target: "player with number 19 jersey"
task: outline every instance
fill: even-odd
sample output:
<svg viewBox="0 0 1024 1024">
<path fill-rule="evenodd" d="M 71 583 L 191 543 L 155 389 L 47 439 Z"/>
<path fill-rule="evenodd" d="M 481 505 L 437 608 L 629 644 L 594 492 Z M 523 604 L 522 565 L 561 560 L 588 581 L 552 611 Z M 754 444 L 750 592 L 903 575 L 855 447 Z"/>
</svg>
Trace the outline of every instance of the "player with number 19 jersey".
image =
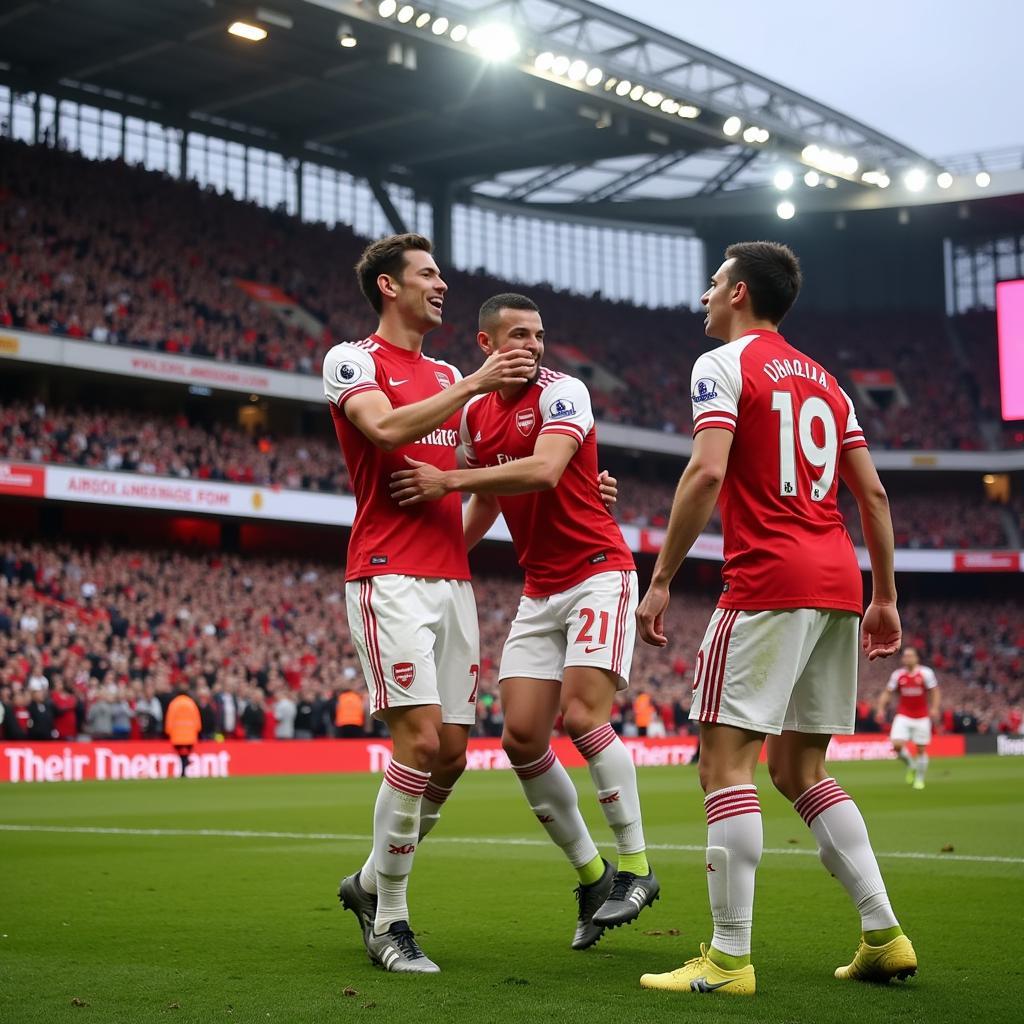
<svg viewBox="0 0 1024 1024">
<path fill-rule="evenodd" d="M 850 400 L 833 376 L 772 331 L 757 330 L 702 355 L 695 363 L 692 376 L 694 435 L 707 428 L 726 429 L 735 435 L 719 500 L 724 536 L 724 585 L 718 608 L 746 610 L 810 608 L 862 612 L 863 586 L 854 548 L 836 501 L 842 452 L 867 446 Z"/>
</svg>

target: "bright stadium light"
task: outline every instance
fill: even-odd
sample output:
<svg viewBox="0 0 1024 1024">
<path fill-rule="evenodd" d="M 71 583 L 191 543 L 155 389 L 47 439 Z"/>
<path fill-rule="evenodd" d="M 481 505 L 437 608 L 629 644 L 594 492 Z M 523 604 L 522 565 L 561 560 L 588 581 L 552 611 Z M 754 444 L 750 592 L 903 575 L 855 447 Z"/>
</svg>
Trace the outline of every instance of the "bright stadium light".
<svg viewBox="0 0 1024 1024">
<path fill-rule="evenodd" d="M 756 127 L 750 126 L 743 131 L 743 140 L 751 144 L 759 140 L 759 131 Z"/>
<path fill-rule="evenodd" d="M 677 100 L 669 98 L 662 101 L 660 108 L 661 111 L 667 114 L 676 114 L 680 106 Z"/>
<path fill-rule="evenodd" d="M 977 186 L 983 188 L 988 187 L 991 182 L 991 177 L 989 173 L 983 170 L 977 173 L 975 180 Z"/>
<path fill-rule="evenodd" d="M 567 72 L 571 64 L 571 59 L 563 55 L 555 58 L 552 64 L 551 70 L 555 75 L 564 76 Z"/>
<path fill-rule="evenodd" d="M 740 132 L 742 125 L 740 118 L 736 116 L 730 116 L 724 123 L 722 130 L 725 135 L 731 137 L 736 135 Z"/>
<path fill-rule="evenodd" d="M 339 27 L 337 37 L 339 45 L 344 48 L 354 48 L 357 44 L 357 40 L 353 32 L 351 25 L 344 23 Z"/>
<path fill-rule="evenodd" d="M 678 116 L 682 118 L 691 119 L 697 118 L 700 113 L 700 108 L 690 104 L 683 104 L 678 111 Z"/>
<path fill-rule="evenodd" d="M 613 76 L 609 76 L 604 82 L 604 90 L 607 92 L 611 92 L 619 83 L 619 79 Z"/>
<path fill-rule="evenodd" d="M 775 173 L 773 180 L 775 188 L 781 191 L 785 191 L 792 187 L 794 183 L 794 177 L 790 169 L 782 168 Z"/>
<path fill-rule="evenodd" d="M 953 176 L 948 172 L 942 172 L 937 176 L 936 181 L 937 185 L 942 189 L 947 189 L 951 187 L 953 183 Z"/>
<path fill-rule="evenodd" d="M 633 87 L 630 81 L 626 80 L 621 80 L 615 88 L 616 95 L 621 97 L 628 95 Z"/>
<path fill-rule="evenodd" d="M 268 35 L 267 30 L 257 25 L 242 21 L 235 21 L 228 28 L 228 33 L 251 42 L 257 42 L 265 40 Z"/>
<path fill-rule="evenodd" d="M 481 56 L 488 61 L 497 62 L 509 60 L 519 52 L 520 44 L 515 34 L 508 26 L 499 24 L 490 24 L 475 30 L 469 35 L 468 42 L 473 48 L 478 50 Z"/>
<path fill-rule="evenodd" d="M 441 17 L 436 19 L 431 27 L 431 31 L 436 35 L 442 35 L 446 33 L 449 27 L 450 21 L 445 17 Z"/>
<path fill-rule="evenodd" d="M 539 54 L 535 59 L 534 65 L 536 69 L 545 72 L 550 70 L 555 60 L 555 56 L 551 51 L 546 51 Z"/>
<path fill-rule="evenodd" d="M 577 82 L 582 81 L 585 77 L 589 69 L 589 67 L 585 61 L 577 59 L 571 63 L 567 73 L 568 78 L 572 81 Z"/>
<path fill-rule="evenodd" d="M 397 15 L 397 19 L 399 23 L 404 24 L 408 23 L 413 17 L 415 13 L 415 10 L 412 5 L 406 4 L 400 8 Z"/>
<path fill-rule="evenodd" d="M 788 220 L 793 218 L 796 212 L 795 204 L 788 200 L 784 200 L 777 205 L 776 212 L 779 218 L 784 220 Z"/>
<path fill-rule="evenodd" d="M 463 24 L 457 24 L 451 29 L 450 38 L 456 43 L 461 42 L 466 39 L 469 29 Z"/>
<path fill-rule="evenodd" d="M 919 192 L 924 189 L 928 181 L 928 177 L 925 171 L 920 168 L 913 168 L 904 175 L 904 184 L 909 191 L 914 192 Z"/>
<path fill-rule="evenodd" d="M 591 87 L 595 87 L 600 84 L 604 77 L 603 72 L 600 68 L 594 68 L 590 69 L 587 73 L 585 79 L 585 84 Z"/>
<path fill-rule="evenodd" d="M 642 101 L 647 105 L 653 108 L 659 106 L 664 98 L 662 94 L 654 90 L 649 90 L 643 94 Z"/>
<path fill-rule="evenodd" d="M 641 100 L 646 91 L 647 91 L 643 85 L 637 84 L 631 90 L 629 94 L 630 99 L 636 101 Z"/>
<path fill-rule="evenodd" d="M 382 0 L 378 8 L 378 14 L 384 18 L 389 18 L 395 13 L 398 7 L 397 0 Z"/>
<path fill-rule="evenodd" d="M 817 187 L 820 183 L 821 179 L 819 173 L 813 170 L 809 170 L 804 175 L 804 182 L 809 188 Z"/>
<path fill-rule="evenodd" d="M 424 28 L 431 20 L 431 14 L 427 12 L 423 12 L 416 18 L 415 24 L 417 28 Z"/>
</svg>

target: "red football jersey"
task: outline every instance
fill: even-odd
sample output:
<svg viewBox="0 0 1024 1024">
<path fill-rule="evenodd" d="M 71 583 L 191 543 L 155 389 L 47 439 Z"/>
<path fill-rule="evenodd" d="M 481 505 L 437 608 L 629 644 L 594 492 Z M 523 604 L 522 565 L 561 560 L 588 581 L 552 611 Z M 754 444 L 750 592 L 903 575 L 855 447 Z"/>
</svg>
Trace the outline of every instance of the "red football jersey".
<svg viewBox="0 0 1024 1024">
<path fill-rule="evenodd" d="M 763 610 L 802 607 L 862 612 L 863 586 L 853 545 L 837 505 L 840 460 L 844 451 L 867 446 L 850 400 L 834 378 L 817 363 L 793 348 L 777 332 L 757 331 L 702 355 L 695 363 L 692 376 L 694 435 L 709 427 L 731 430 L 735 435 L 719 500 L 724 536 L 724 585 L 719 607 L 748 610 Z"/>
<path fill-rule="evenodd" d="M 446 470 L 455 470 L 460 412 L 455 413 L 443 425 L 417 441 L 390 452 L 378 448 L 349 421 L 343 408 L 351 396 L 374 390 L 383 392 L 394 407 L 412 404 L 435 395 L 461 378 L 458 370 L 450 364 L 394 346 L 376 334 L 362 342 L 335 345 L 325 356 L 323 367 L 324 391 L 330 403 L 336 434 L 351 477 L 357 505 L 348 551 L 345 580 L 388 574 L 463 580 L 471 578 L 462 527 L 460 495 L 454 493 L 439 501 L 401 507 L 390 495 L 391 473 L 408 467 L 404 455 Z"/>
<path fill-rule="evenodd" d="M 930 718 L 927 696 L 927 691 L 937 686 L 937 680 L 932 669 L 920 664 L 914 672 L 901 668 L 892 673 L 887 685 L 889 691 L 898 691 L 899 698 L 896 714 L 912 718 Z"/>
<path fill-rule="evenodd" d="M 537 379 L 507 402 L 496 392 L 471 400 L 463 410 L 461 434 L 468 467 L 499 465 L 532 455 L 539 435 L 557 432 L 573 438 L 579 445 L 555 489 L 513 496 L 498 496 L 499 503 L 525 576 L 525 596 L 541 597 L 567 590 L 591 576 L 607 571 L 632 570 L 635 562 L 617 524 L 600 499 L 597 481 L 598 467 L 596 433 L 589 393 L 585 385 L 575 378 L 542 368 Z"/>
</svg>

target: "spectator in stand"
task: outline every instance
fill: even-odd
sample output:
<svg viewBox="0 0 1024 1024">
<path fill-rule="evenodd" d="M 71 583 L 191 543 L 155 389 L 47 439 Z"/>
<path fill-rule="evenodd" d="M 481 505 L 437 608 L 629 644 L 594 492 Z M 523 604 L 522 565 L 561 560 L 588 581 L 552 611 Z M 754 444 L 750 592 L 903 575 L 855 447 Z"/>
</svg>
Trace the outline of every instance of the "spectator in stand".
<svg viewBox="0 0 1024 1024">
<path fill-rule="evenodd" d="M 365 734 L 365 724 L 366 716 L 365 703 L 362 695 L 351 688 L 347 686 L 338 694 L 334 721 L 338 735 L 342 738 L 362 738 Z"/>
<path fill-rule="evenodd" d="M 27 733 L 27 738 L 34 741 L 47 741 L 58 738 L 58 734 L 55 725 L 55 707 L 49 699 L 47 689 L 32 689 L 28 706 L 29 722 Z"/>
<path fill-rule="evenodd" d="M 94 697 L 89 707 L 86 718 L 86 731 L 93 740 L 108 740 L 112 738 L 113 722 L 113 705 L 117 691 L 103 690 L 99 697 Z"/>
<path fill-rule="evenodd" d="M 142 694 L 135 700 L 134 713 L 140 738 L 149 739 L 158 738 L 164 734 L 163 713 L 163 707 L 156 695 L 155 684 L 149 683 L 143 687 Z"/>
<path fill-rule="evenodd" d="M 241 722 L 244 732 L 245 738 L 250 741 L 263 739 L 266 720 L 265 702 L 262 690 L 257 686 L 252 686 L 246 696 L 241 714 Z"/>
<path fill-rule="evenodd" d="M 278 692 L 273 708 L 275 723 L 274 735 L 276 739 L 283 740 L 295 739 L 295 722 L 297 711 L 296 703 L 287 689 L 282 688 Z"/>
<path fill-rule="evenodd" d="M 79 706 L 80 702 L 71 684 L 58 673 L 54 672 L 51 678 L 53 689 L 51 700 L 54 708 L 54 724 L 58 739 L 69 741 L 75 740 L 79 732 Z"/>
</svg>

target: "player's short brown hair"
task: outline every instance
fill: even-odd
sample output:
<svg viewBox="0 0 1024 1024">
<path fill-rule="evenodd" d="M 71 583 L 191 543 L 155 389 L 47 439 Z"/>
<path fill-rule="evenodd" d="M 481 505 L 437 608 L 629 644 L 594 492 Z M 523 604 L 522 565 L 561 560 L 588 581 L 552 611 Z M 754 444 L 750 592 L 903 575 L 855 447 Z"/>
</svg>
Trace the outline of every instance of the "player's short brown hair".
<svg viewBox="0 0 1024 1024">
<path fill-rule="evenodd" d="M 432 253 L 432 243 L 424 236 L 413 233 L 407 233 L 388 236 L 372 243 L 365 249 L 355 267 L 360 290 L 378 315 L 383 311 L 383 298 L 377 284 L 377 278 L 383 273 L 396 279 L 400 278 L 406 263 L 405 253 L 413 249 Z"/>
<path fill-rule="evenodd" d="M 781 322 L 797 298 L 802 282 L 802 275 L 798 258 L 786 244 L 767 241 L 734 243 L 726 249 L 725 259 L 734 261 L 729 271 L 729 282 L 733 285 L 743 281 L 748 287 L 753 315 L 777 325 Z"/>
<path fill-rule="evenodd" d="M 501 311 L 506 308 L 518 310 L 539 312 L 539 308 L 534 301 L 523 295 L 516 293 L 502 293 L 489 298 L 481 305 L 478 316 L 478 330 L 487 332 L 500 315 Z"/>
</svg>

